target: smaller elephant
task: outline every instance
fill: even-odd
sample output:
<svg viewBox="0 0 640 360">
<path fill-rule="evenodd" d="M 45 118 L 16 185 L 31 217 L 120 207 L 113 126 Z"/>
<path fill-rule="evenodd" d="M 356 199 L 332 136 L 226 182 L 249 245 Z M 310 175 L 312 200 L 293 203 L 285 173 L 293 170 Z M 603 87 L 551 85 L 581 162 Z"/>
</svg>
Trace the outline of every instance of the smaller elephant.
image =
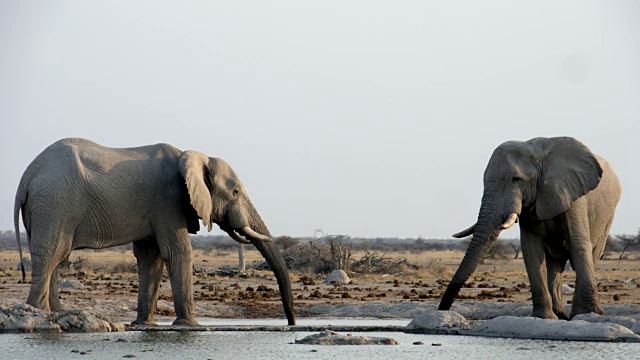
<svg viewBox="0 0 640 360">
<path fill-rule="evenodd" d="M 459 238 L 473 235 L 471 242 L 460 265 L 445 292 L 439 306 L 440 310 L 449 310 L 456 295 L 485 256 L 502 230 L 510 227 L 519 220 L 522 252 L 531 287 L 533 307 L 532 316 L 549 319 L 569 319 L 578 314 L 593 312 L 605 314 L 599 304 L 594 266 L 602 254 L 621 194 L 621 186 L 618 178 L 608 162 L 601 157 L 592 153 L 584 144 L 571 137 L 535 138 L 528 141 L 510 141 L 502 144 L 493 152 L 484 174 L 484 190 L 477 222 L 469 228 L 452 236 Z M 562 300 L 563 273 L 568 260 L 576 273 L 576 284 L 570 316 L 565 312 Z"/>
</svg>

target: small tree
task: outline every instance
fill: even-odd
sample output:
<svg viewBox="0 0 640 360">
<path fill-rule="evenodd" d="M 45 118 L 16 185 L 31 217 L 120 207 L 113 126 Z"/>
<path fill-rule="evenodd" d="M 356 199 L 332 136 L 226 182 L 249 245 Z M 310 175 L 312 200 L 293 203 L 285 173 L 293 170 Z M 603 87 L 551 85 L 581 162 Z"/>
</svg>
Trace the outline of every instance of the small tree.
<svg viewBox="0 0 640 360">
<path fill-rule="evenodd" d="M 285 252 L 289 251 L 301 243 L 298 239 L 288 236 L 281 236 L 276 238 L 275 239 L 276 245 L 278 245 L 281 250 Z"/>
<path fill-rule="evenodd" d="M 619 251 L 621 246 L 620 242 L 615 239 L 615 237 L 609 234 L 604 248 L 600 257 L 601 260 L 607 259 L 612 253 L 617 252 Z"/>
<path fill-rule="evenodd" d="M 317 251 L 319 256 L 323 261 L 328 262 L 332 270 L 342 270 L 347 271 L 349 268 L 349 263 L 352 251 L 352 244 L 345 244 L 349 237 L 344 235 L 328 235 L 321 229 L 316 229 L 314 233 L 314 239 L 309 241 L 310 246 Z M 325 258 L 326 249 L 324 249 L 318 244 L 325 243 L 328 247 L 330 259 Z"/>
<path fill-rule="evenodd" d="M 510 246 L 508 244 L 505 240 L 498 239 L 494 243 L 490 249 L 484 259 L 491 259 L 495 260 L 499 259 L 504 260 L 508 259 L 508 255 Z"/>
<path fill-rule="evenodd" d="M 629 249 L 637 246 L 640 245 L 640 234 L 633 235 L 625 234 L 621 234 L 619 235 L 615 235 L 615 238 L 620 242 L 622 247 L 622 251 L 619 257 L 620 260 L 622 260 L 626 251 Z"/>
<path fill-rule="evenodd" d="M 510 245 L 512 248 L 515 254 L 513 259 L 517 259 L 519 256 L 521 249 L 521 245 L 512 242 Z"/>
<path fill-rule="evenodd" d="M 238 247 L 239 263 L 238 269 L 241 273 L 246 271 L 246 253 L 245 244 L 238 243 Z"/>
</svg>

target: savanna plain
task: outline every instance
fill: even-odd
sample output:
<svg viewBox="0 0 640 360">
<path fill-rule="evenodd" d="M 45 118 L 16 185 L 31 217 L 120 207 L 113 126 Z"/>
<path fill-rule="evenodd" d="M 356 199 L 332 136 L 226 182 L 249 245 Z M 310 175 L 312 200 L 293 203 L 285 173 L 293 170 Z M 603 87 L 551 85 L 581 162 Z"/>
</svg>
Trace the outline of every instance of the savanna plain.
<svg viewBox="0 0 640 360">
<path fill-rule="evenodd" d="M 309 246 L 312 241 L 287 239 L 278 241 L 285 258 L 291 261 L 304 257 L 301 252 L 308 252 L 305 266 L 292 267 L 291 276 L 295 310 L 298 317 L 331 316 L 311 310 L 315 305 L 416 302 L 437 304 L 448 283 L 464 256 L 464 242 L 449 249 L 429 250 L 405 243 L 398 245 L 388 242 L 382 247 L 325 242 Z M 193 249 L 193 261 L 195 312 L 196 317 L 217 318 L 285 318 L 275 278 L 264 262 L 259 252 L 251 246 L 246 247 L 246 271 L 238 271 L 239 258 L 237 245 L 227 243 L 223 246 L 213 244 Z M 130 249 L 121 247 L 101 250 L 75 250 L 70 257 L 71 264 L 60 269 L 60 297 L 64 309 L 83 309 L 127 324 L 136 318 L 138 281 L 135 258 Z M 502 252 L 493 251 L 478 268 L 461 291 L 457 301 L 531 303 L 528 281 L 521 253 L 516 258 L 517 246 L 511 247 L 511 251 L 503 244 Z M 620 252 L 608 252 L 596 265 L 598 293 L 601 304 L 640 304 L 640 253 L 631 251 L 620 258 Z M 6 307 L 25 302 L 29 291 L 30 271 L 24 282 L 18 268 L 19 258 L 17 250 L 4 248 L 0 253 L 0 306 Z M 165 272 L 162 281 L 156 317 L 160 321 L 172 321 L 175 315 L 169 280 Z M 325 283 L 328 269 L 337 266 L 346 270 L 351 282 L 346 284 Z M 575 273 L 568 268 L 565 273 L 566 292 L 563 299 L 567 304 L 571 304 L 571 289 L 575 284 Z M 369 314 L 373 317 L 392 316 L 383 314 Z M 30 257 L 27 250 L 24 258 Z"/>
</svg>

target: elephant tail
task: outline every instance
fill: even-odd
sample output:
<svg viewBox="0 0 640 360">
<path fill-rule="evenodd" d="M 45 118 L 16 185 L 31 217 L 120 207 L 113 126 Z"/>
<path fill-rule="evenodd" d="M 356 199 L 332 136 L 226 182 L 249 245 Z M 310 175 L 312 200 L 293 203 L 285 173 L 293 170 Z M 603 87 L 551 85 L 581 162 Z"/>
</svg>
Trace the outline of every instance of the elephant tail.
<svg viewBox="0 0 640 360">
<path fill-rule="evenodd" d="M 20 212 L 26 200 L 26 185 L 25 187 L 22 180 L 16 194 L 14 205 L 14 228 L 18 247 L 20 259 L 20 266 L 22 273 L 22 278 L 23 282 L 26 280 L 25 267 L 23 260 L 22 244 L 21 244 L 19 223 L 20 219 Z"/>
</svg>

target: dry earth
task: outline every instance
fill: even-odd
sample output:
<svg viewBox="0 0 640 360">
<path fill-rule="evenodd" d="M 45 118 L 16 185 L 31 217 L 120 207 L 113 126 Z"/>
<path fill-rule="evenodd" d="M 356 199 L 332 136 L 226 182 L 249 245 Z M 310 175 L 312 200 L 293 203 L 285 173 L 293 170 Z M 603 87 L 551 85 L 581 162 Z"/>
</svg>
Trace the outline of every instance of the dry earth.
<svg viewBox="0 0 640 360">
<path fill-rule="evenodd" d="M 407 258 L 409 262 L 420 266 L 419 270 L 407 270 L 396 274 L 370 275 L 349 273 L 352 283 L 345 285 L 323 284 L 324 277 L 314 275 L 293 273 L 292 280 L 297 316 L 318 316 L 317 312 L 309 309 L 316 306 L 376 303 L 427 303 L 436 304 L 463 256 L 459 251 L 415 253 L 386 253 L 389 258 Z M 244 274 L 222 269 L 237 266 L 237 253 L 230 253 L 194 251 L 194 286 L 196 305 L 196 316 L 224 318 L 263 318 L 284 317 L 275 279 L 269 271 L 249 270 Z M 61 302 L 66 309 L 85 309 L 111 318 L 116 321 L 129 322 L 135 319 L 135 314 L 138 282 L 135 267 L 135 259 L 131 251 L 119 250 L 83 250 L 72 253 L 71 262 L 83 262 L 81 270 L 62 271 L 61 281 L 72 280 L 69 287 L 60 289 Z M 461 299 L 487 302 L 530 303 L 530 294 L 523 259 L 488 260 L 480 266 L 461 293 Z M 640 304 L 640 260 L 602 260 L 597 265 L 598 288 L 601 304 Z M 28 293 L 30 276 L 28 271 L 26 283 L 22 282 L 20 272 L 15 269 L 19 261 L 17 252 L 3 251 L 0 256 L 0 308 L 25 302 Z M 159 319 L 171 320 L 174 315 L 169 281 L 165 275 L 162 284 L 158 311 Z M 258 251 L 248 251 L 248 264 L 263 261 Z M 575 283 L 575 273 L 567 270 L 564 283 L 572 287 Z M 571 295 L 565 293 L 564 298 L 567 303 L 571 303 Z M 368 315 L 373 317 L 386 315 L 376 312 Z"/>
</svg>

